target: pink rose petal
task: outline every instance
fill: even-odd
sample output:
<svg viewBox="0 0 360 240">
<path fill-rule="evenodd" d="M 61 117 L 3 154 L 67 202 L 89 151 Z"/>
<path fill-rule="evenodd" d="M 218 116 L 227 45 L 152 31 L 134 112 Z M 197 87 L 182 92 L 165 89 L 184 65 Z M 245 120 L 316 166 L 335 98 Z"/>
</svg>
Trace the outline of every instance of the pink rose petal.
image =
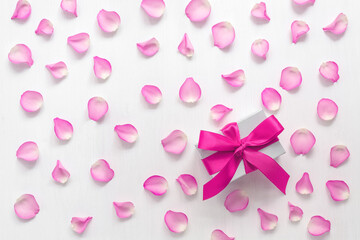
<svg viewBox="0 0 360 240">
<path fill-rule="evenodd" d="M 126 124 L 122 125 L 116 125 L 114 129 L 117 134 L 119 138 L 126 142 L 130 143 L 134 143 L 137 139 L 138 138 L 138 134 L 137 130 L 133 125 L 129 124 Z"/>
<path fill-rule="evenodd" d="M 54 118 L 54 130 L 56 135 L 58 139 L 63 140 L 68 140 L 72 137 L 73 133 L 73 127 L 71 123 L 66 120 L 58 118 Z"/>
<path fill-rule="evenodd" d="M 21 96 L 20 100 L 20 104 L 23 109 L 27 112 L 34 112 L 38 111 L 41 107 L 43 103 L 43 99 L 42 95 L 38 92 L 34 91 L 25 91 Z"/>
<path fill-rule="evenodd" d="M 31 141 L 27 141 L 29 142 L 24 142 L 18 149 L 16 152 L 16 157 L 19 159 L 32 162 L 32 161 L 36 161 L 39 157 L 39 151 L 38 147 L 36 143 Z"/>
<path fill-rule="evenodd" d="M 301 220 L 303 216 L 303 212 L 301 208 L 291 204 L 292 203 L 288 202 L 289 210 L 289 220 L 292 222 L 297 222 Z"/>
<path fill-rule="evenodd" d="M 100 182 L 108 182 L 112 179 L 114 175 L 114 171 L 111 168 L 107 161 L 103 159 L 101 159 L 97 161 L 91 166 L 90 172 L 93 179 Z"/>
<path fill-rule="evenodd" d="M 114 11 L 107 11 L 103 9 L 98 13 L 97 18 L 98 24 L 101 29 L 105 32 L 110 33 L 115 32 L 119 27 L 121 20 L 119 15 Z"/>
<path fill-rule="evenodd" d="M 276 215 L 269 213 L 265 211 L 260 208 L 257 209 L 257 210 L 260 216 L 261 224 L 261 226 L 262 230 L 267 231 L 275 229 L 277 225 L 278 219 L 278 218 Z"/>
<path fill-rule="evenodd" d="M 265 108 L 269 110 L 270 111 L 275 111 L 279 110 L 282 100 L 281 96 L 276 89 L 272 88 L 266 88 L 262 91 L 261 96 L 262 102 Z"/>
<path fill-rule="evenodd" d="M 177 212 L 169 210 L 170 211 L 167 211 L 164 217 L 164 220 L 166 225 L 171 232 L 178 233 L 184 232 L 186 229 L 188 224 L 188 220 L 187 215 L 181 212 Z"/>
<path fill-rule="evenodd" d="M 162 97 L 162 94 L 159 88 L 153 85 L 146 85 L 142 87 L 141 93 L 147 102 L 151 104 L 157 104 L 161 101 Z"/>
<path fill-rule="evenodd" d="M 39 212 L 40 209 L 38 204 L 34 196 L 30 194 L 23 194 L 17 199 L 15 204 L 14 205 L 14 209 L 16 214 L 19 218 L 27 220 L 30 219 L 34 218 Z"/>
<path fill-rule="evenodd" d="M 33 62 L 31 50 L 24 44 L 17 44 L 11 49 L 8 55 L 8 57 L 9 61 L 15 64 L 27 64 L 30 68 L 33 64 Z"/>
<path fill-rule="evenodd" d="M 240 69 L 241 70 L 237 70 L 229 74 L 223 74 L 222 77 L 227 83 L 233 87 L 239 87 L 243 86 L 243 85 L 245 81 L 245 76 L 244 71 Z"/>
<path fill-rule="evenodd" d="M 328 181 L 327 181 L 326 185 L 329 191 L 331 196 L 334 201 L 343 201 L 348 199 L 350 195 L 350 191 L 348 186 L 344 181 L 338 180 L 330 180 Z"/>
<path fill-rule="evenodd" d="M 151 17 L 156 18 L 160 18 L 163 14 L 165 10 L 165 4 L 163 0 L 142 0 L 141 5 L 141 6 L 146 13 Z"/>
<path fill-rule="evenodd" d="M 113 202 L 113 205 L 115 209 L 116 213 L 117 216 L 122 219 L 128 218 L 132 216 L 134 214 L 135 208 L 134 204 L 131 202 Z"/>
<path fill-rule="evenodd" d="M 342 13 L 340 13 L 332 23 L 331 23 L 327 26 L 322 29 L 326 32 L 327 31 L 328 31 L 334 34 L 338 35 L 343 33 L 346 31 L 348 24 L 348 20 L 346 15 Z"/>
<path fill-rule="evenodd" d="M 220 121 L 223 117 L 231 111 L 234 109 L 232 109 L 227 107 L 221 104 L 216 104 L 218 105 L 213 106 L 210 111 L 211 111 L 211 115 L 212 119 L 216 121 Z"/>
<path fill-rule="evenodd" d="M 86 229 L 88 224 L 92 219 L 92 217 L 84 217 L 86 218 L 78 217 L 73 217 L 71 220 L 71 224 L 73 231 L 79 234 L 83 233 Z"/>
<path fill-rule="evenodd" d="M 306 195 L 311 194 L 313 191 L 313 187 L 309 177 L 309 174 L 306 172 L 305 172 L 302 177 L 296 184 L 296 190 L 299 194 Z"/>
<path fill-rule="evenodd" d="M 105 80 L 110 76 L 112 71 L 112 67 L 109 61 L 103 58 L 101 58 L 97 56 L 96 56 L 92 59 L 94 60 L 94 64 L 93 68 L 95 76 L 100 79 Z"/>
<path fill-rule="evenodd" d="M 266 4 L 264 2 L 260 2 L 255 4 L 251 11 L 251 15 L 256 18 L 263 19 L 263 20 L 270 21 L 270 19 L 268 15 L 267 16 L 266 8 Z"/>
<path fill-rule="evenodd" d="M 303 21 L 295 20 L 291 25 L 292 38 L 292 42 L 295 43 L 297 43 L 298 39 L 307 33 L 310 29 L 308 25 Z"/>
<path fill-rule="evenodd" d="M 174 154 L 180 154 L 184 151 L 187 144 L 187 137 L 185 133 L 180 130 L 174 130 L 165 138 L 161 140 L 161 144 L 162 144 L 165 151 Z"/>
<path fill-rule="evenodd" d="M 294 3 L 299 5 L 314 4 L 315 2 L 315 0 L 293 0 Z"/>
<path fill-rule="evenodd" d="M 294 67 L 287 67 L 283 69 L 281 74 L 280 87 L 281 87 L 285 90 L 289 91 L 299 87 L 301 85 L 302 81 L 302 76 L 298 68 Z"/>
<path fill-rule="evenodd" d="M 159 196 L 164 194 L 167 192 L 168 184 L 167 180 L 163 177 L 158 175 L 154 175 L 145 180 L 145 181 L 143 185 L 144 189 L 148 190 L 149 191 L 153 194 L 157 196 Z"/>
<path fill-rule="evenodd" d="M 90 43 L 90 39 L 89 34 L 85 33 L 80 33 L 75 35 L 67 37 L 67 42 L 75 51 L 79 53 L 83 53 L 87 51 L 89 49 Z"/>
<path fill-rule="evenodd" d="M 157 39 L 156 38 L 152 38 L 144 42 L 138 43 L 137 42 L 137 47 L 140 52 L 146 56 L 150 57 L 156 54 L 159 50 L 159 43 Z"/>
<path fill-rule="evenodd" d="M 315 136 L 308 130 L 304 128 L 303 128 L 295 131 L 292 135 L 290 139 L 291 145 L 295 153 L 299 155 L 302 154 L 307 154 L 311 149 L 314 145 L 316 141 Z"/>
<path fill-rule="evenodd" d="M 88 115 L 91 120 L 98 121 L 102 118 L 104 117 L 108 110 L 108 104 L 105 99 L 104 99 L 101 97 L 92 97 L 88 102 Z"/>
<path fill-rule="evenodd" d="M 54 78 L 59 79 L 61 79 L 67 76 L 68 72 L 67 65 L 63 62 L 62 61 L 52 64 L 50 64 L 46 65 L 46 67 L 50 72 Z"/>
<path fill-rule="evenodd" d="M 77 16 L 77 0 L 62 0 L 61 2 L 61 6 L 62 10 L 71 14 L 75 16 L 76 18 Z"/>
<path fill-rule="evenodd" d="M 68 180 L 70 176 L 70 173 L 65 169 L 60 161 L 61 160 L 57 160 L 56 166 L 52 172 L 52 176 L 55 181 L 61 183 L 61 184 L 65 184 Z"/>
<path fill-rule="evenodd" d="M 212 31 L 214 46 L 216 46 L 221 49 L 225 48 L 232 44 L 235 38 L 235 31 L 231 23 L 227 22 L 221 22 L 216 24 L 212 27 Z"/>
<path fill-rule="evenodd" d="M 252 45 L 251 48 L 252 53 L 257 56 L 264 59 L 264 60 L 266 59 L 266 55 L 269 49 L 269 44 L 267 40 L 263 39 L 257 39 L 259 40 L 255 40 Z"/>
<path fill-rule="evenodd" d="M 191 77 L 186 79 L 180 88 L 179 92 L 179 96 L 182 101 L 186 103 L 194 103 L 198 101 L 200 99 L 201 95 L 201 89 L 198 83 L 196 83 Z"/>
<path fill-rule="evenodd" d="M 185 33 L 183 38 L 181 42 L 178 47 L 179 52 L 185 56 L 190 58 L 191 57 L 192 57 L 194 53 L 194 49 L 192 44 L 186 33 Z"/>
<path fill-rule="evenodd" d="M 211 235 L 211 240 L 235 240 L 235 238 L 234 237 L 230 237 L 223 232 L 222 230 L 218 229 L 217 229 L 213 231 Z"/>
<path fill-rule="evenodd" d="M 336 168 L 339 166 L 350 157 L 350 153 L 347 147 L 343 145 L 336 145 L 332 147 L 330 153 L 330 164 L 331 166 Z"/>
<path fill-rule="evenodd" d="M 54 30 L 53 25 L 48 19 L 42 19 L 39 24 L 35 32 L 38 35 L 48 35 L 48 36 L 52 35 Z"/>
<path fill-rule="evenodd" d="M 239 190 L 235 190 L 230 193 L 227 196 L 224 203 L 225 208 L 230 212 L 235 212 L 244 210 L 248 206 L 249 200 L 249 198 L 245 191 Z"/>
<path fill-rule="evenodd" d="M 211 6 L 208 0 L 191 0 L 186 7 L 185 12 L 186 16 L 193 22 L 200 22 L 205 20 L 206 19 L 207 19 L 211 12 Z"/>
<path fill-rule="evenodd" d="M 319 69 L 321 76 L 328 80 L 329 80 L 332 82 L 337 82 L 339 78 L 339 74 L 338 73 L 339 69 L 337 64 L 333 61 L 323 62 Z"/>
<path fill-rule="evenodd" d="M 330 99 L 324 98 L 323 98 L 318 102 L 317 109 L 317 113 L 320 119 L 327 121 L 332 120 L 335 118 L 338 112 L 338 107 L 336 103 Z"/>
<path fill-rule="evenodd" d="M 30 3 L 26 0 L 18 0 L 15 10 L 11 18 L 12 19 L 26 19 L 30 16 L 31 12 L 31 7 Z"/>
<path fill-rule="evenodd" d="M 308 231 L 311 235 L 315 236 L 319 236 L 325 234 L 323 233 L 329 232 L 331 228 L 331 224 L 330 221 L 327 220 L 320 216 L 312 216 L 308 224 Z"/>
<path fill-rule="evenodd" d="M 188 174 L 182 174 L 176 179 L 177 181 L 180 185 L 184 193 L 189 196 L 196 194 L 198 187 L 197 181 L 196 180 L 192 175 Z"/>
</svg>

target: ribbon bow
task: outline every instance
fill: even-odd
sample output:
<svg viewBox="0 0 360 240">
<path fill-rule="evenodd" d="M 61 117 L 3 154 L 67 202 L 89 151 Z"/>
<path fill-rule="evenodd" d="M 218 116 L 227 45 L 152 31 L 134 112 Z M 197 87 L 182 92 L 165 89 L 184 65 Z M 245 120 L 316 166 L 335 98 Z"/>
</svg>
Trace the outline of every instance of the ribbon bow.
<svg viewBox="0 0 360 240">
<path fill-rule="evenodd" d="M 231 123 L 226 125 L 221 131 L 223 135 L 207 131 L 201 131 L 199 139 L 198 148 L 205 150 L 218 151 L 202 160 L 209 174 L 219 173 L 203 186 L 203 201 L 216 195 L 224 189 L 229 184 L 242 160 L 244 161 L 245 170 L 246 174 L 254 171 L 258 169 L 282 192 L 285 194 L 286 187 L 289 177 L 285 170 L 273 159 L 264 153 L 257 151 L 277 141 L 277 137 L 284 129 L 277 119 L 272 115 L 259 124 L 247 137 L 241 139 L 237 123 Z"/>
</svg>

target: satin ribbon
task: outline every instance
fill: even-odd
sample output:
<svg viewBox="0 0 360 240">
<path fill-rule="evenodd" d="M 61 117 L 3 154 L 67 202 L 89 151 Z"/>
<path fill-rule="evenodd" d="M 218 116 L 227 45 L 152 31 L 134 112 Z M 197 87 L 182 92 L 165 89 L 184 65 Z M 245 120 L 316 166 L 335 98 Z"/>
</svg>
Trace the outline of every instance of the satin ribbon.
<svg viewBox="0 0 360 240">
<path fill-rule="evenodd" d="M 259 151 L 261 149 L 277 141 L 277 137 L 284 129 L 277 119 L 272 115 L 259 124 L 248 136 L 241 139 L 237 123 L 231 123 L 225 126 L 221 131 L 223 135 L 207 131 L 201 131 L 199 139 L 198 148 L 205 150 L 218 151 L 202 160 L 210 176 L 216 173 L 219 173 L 203 186 L 203 200 L 209 199 L 219 193 L 229 184 L 242 160 L 244 161 L 245 171 L 247 174 L 256 170 L 260 170 L 280 191 L 286 194 L 286 187 L 289 177 L 285 170 L 271 157 Z"/>
</svg>

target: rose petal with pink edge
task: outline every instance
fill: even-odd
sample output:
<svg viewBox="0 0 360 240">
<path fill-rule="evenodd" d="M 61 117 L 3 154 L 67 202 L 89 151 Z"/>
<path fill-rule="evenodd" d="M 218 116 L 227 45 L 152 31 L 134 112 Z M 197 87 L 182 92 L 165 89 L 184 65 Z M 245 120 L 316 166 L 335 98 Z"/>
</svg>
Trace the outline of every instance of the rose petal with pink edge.
<svg viewBox="0 0 360 240">
<path fill-rule="evenodd" d="M 254 41 L 251 47 L 251 50 L 254 55 L 264 59 L 265 61 L 266 57 L 267 52 L 268 54 L 269 48 L 269 44 L 267 40 L 263 39 L 259 39 Z"/>
<path fill-rule="evenodd" d="M 161 101 L 162 97 L 162 94 L 159 88 L 153 85 L 146 85 L 142 87 L 141 93 L 147 102 L 151 104 L 157 104 Z"/>
<path fill-rule="evenodd" d="M 39 157 L 39 151 L 38 147 L 36 143 L 31 141 L 26 141 L 28 142 L 25 142 L 20 146 L 16 152 L 16 157 L 19 159 L 31 162 L 34 161 L 36 161 Z"/>
<path fill-rule="evenodd" d="M 266 88 L 262 91 L 261 96 L 262 102 L 264 107 L 270 111 L 275 111 L 279 110 L 282 100 L 281 96 L 276 89 L 272 88 Z"/>
<path fill-rule="evenodd" d="M 197 83 L 190 77 L 191 78 L 186 78 L 186 79 L 180 88 L 179 92 L 179 96 L 182 101 L 186 103 L 194 103 L 198 101 L 200 99 L 201 95 L 201 89 L 198 83 Z"/>
<path fill-rule="evenodd" d="M 75 51 L 79 53 L 83 53 L 87 51 L 89 49 L 90 43 L 90 39 L 89 34 L 85 33 L 79 33 L 68 37 L 67 40 L 68 45 L 70 45 Z"/>
<path fill-rule="evenodd" d="M 306 195 L 311 194 L 313 192 L 313 188 L 312 184 L 310 180 L 309 174 L 306 172 L 305 171 L 302 177 L 296 184 L 296 190 L 299 194 Z"/>
<path fill-rule="evenodd" d="M 264 2 L 260 2 L 255 4 L 251 11 L 251 15 L 256 18 L 268 21 L 270 21 L 270 19 L 268 15 L 267 16 L 266 5 Z"/>
<path fill-rule="evenodd" d="M 54 131 L 58 139 L 63 140 L 70 140 L 73 134 L 73 128 L 72 124 L 68 121 L 63 119 L 58 118 L 54 118 Z"/>
<path fill-rule="evenodd" d="M 185 56 L 190 58 L 191 57 L 192 57 L 194 53 L 194 49 L 192 44 L 186 33 L 185 33 L 183 38 L 181 42 L 178 47 L 179 52 Z"/>
<path fill-rule="evenodd" d="M 60 161 L 61 160 L 57 160 L 56 166 L 52 172 L 52 176 L 55 181 L 61 183 L 61 184 L 65 184 L 68 180 L 70 176 L 70 173 L 65 169 Z"/>
<path fill-rule="evenodd" d="M 100 182 L 109 182 L 114 176 L 114 172 L 111 168 L 109 164 L 106 160 L 102 159 L 101 159 L 97 161 L 91 166 L 90 172 L 93 179 Z"/>
<path fill-rule="evenodd" d="M 110 63 L 107 59 L 101 58 L 97 56 L 96 56 L 92 59 L 94 60 L 94 64 L 93 68 L 95 76 L 100 79 L 105 80 L 110 76 L 112 71 L 112 67 Z"/>
<path fill-rule="evenodd" d="M 73 217 L 71 220 L 71 226 L 74 232 L 78 233 L 79 234 L 83 233 L 86 230 L 87 226 L 92 219 L 92 217 Z"/>
<path fill-rule="evenodd" d="M 174 130 L 165 138 L 161 140 L 161 144 L 162 144 L 165 151 L 174 154 L 180 154 L 185 150 L 187 143 L 187 137 L 185 133 L 180 130 Z"/>
<path fill-rule="evenodd" d="M 227 83 L 233 87 L 239 87 L 243 86 L 243 85 L 245 81 L 245 76 L 244 71 L 240 69 L 241 70 L 237 70 L 229 74 L 225 74 L 221 75 L 224 80 L 226 80 Z"/>
<path fill-rule="evenodd" d="M 18 0 L 16 7 L 12 16 L 11 19 L 19 19 L 23 20 L 28 18 L 30 16 L 31 12 L 31 7 L 30 3 L 26 0 Z"/>
<path fill-rule="evenodd" d="M 40 210 L 39 206 L 34 196 L 30 194 L 23 194 L 17 199 L 14 205 L 14 209 L 16 214 L 19 218 L 27 220 L 30 219 L 34 218 L 39 212 Z"/>
<path fill-rule="evenodd" d="M 210 111 L 211 111 L 211 118 L 215 121 L 219 121 L 227 114 L 234 109 L 230 108 L 229 108 L 221 104 L 216 104 L 218 105 L 213 106 Z"/>
<path fill-rule="evenodd" d="M 151 192 L 153 194 L 157 196 L 158 196 L 162 195 L 166 193 L 168 188 L 168 184 L 167 180 L 163 177 L 158 175 L 154 175 L 145 180 L 145 181 L 143 185 L 144 189 Z"/>
<path fill-rule="evenodd" d="M 53 25 L 48 19 L 42 19 L 39 24 L 35 32 L 38 35 L 45 35 L 49 36 L 52 35 L 54 30 Z"/>
<path fill-rule="evenodd" d="M 101 29 L 105 32 L 110 33 L 117 31 L 117 30 L 119 27 L 121 21 L 120 17 L 117 12 L 113 11 L 107 11 L 103 9 L 98 13 L 97 18 L 98 24 Z"/>
<path fill-rule="evenodd" d="M 350 157 L 350 153 L 347 147 L 343 145 L 336 145 L 332 147 L 330 153 L 330 166 L 337 168 L 339 166 L 344 162 Z"/>
<path fill-rule="evenodd" d="M 181 212 L 177 212 L 169 210 L 170 211 L 167 211 L 164 217 L 164 220 L 166 225 L 171 232 L 177 233 L 181 233 L 185 231 L 187 227 L 188 223 L 188 220 L 187 215 Z"/>
<path fill-rule="evenodd" d="M 217 229 L 213 231 L 211 235 L 211 240 L 235 240 L 235 238 L 234 237 L 230 237 L 223 232 L 222 230 L 218 229 Z"/>
<path fill-rule="evenodd" d="M 160 18 L 163 14 L 165 10 L 165 4 L 163 0 L 142 0 L 141 5 L 141 6 L 146 13 L 151 17 L 156 18 Z"/>
<path fill-rule="evenodd" d="M 297 88 L 301 85 L 302 81 L 302 76 L 300 71 L 295 67 L 287 67 L 283 69 L 281 74 L 280 87 L 281 87 L 285 90 L 289 91 Z"/>
<path fill-rule="evenodd" d="M 327 31 L 337 35 L 344 33 L 346 31 L 348 24 L 348 20 L 346 15 L 342 13 L 340 13 L 332 23 L 331 23 L 327 26 L 322 29 L 326 32 L 328 32 Z"/>
<path fill-rule="evenodd" d="M 291 204 L 292 203 L 288 202 L 289 210 L 289 220 L 292 222 L 297 222 L 301 220 L 303 216 L 303 212 L 301 208 Z"/>
<path fill-rule="evenodd" d="M 50 64 L 46 65 L 46 67 L 50 72 L 54 78 L 59 79 L 61 79 L 67 76 L 68 72 L 67 65 L 63 62 L 62 61 L 52 64 Z"/>
<path fill-rule="evenodd" d="M 25 91 L 21 96 L 20 100 L 20 104 L 23 109 L 27 112 L 35 112 L 39 110 L 42 106 L 43 102 L 43 99 L 42 95 L 38 92 L 34 91 Z"/>
<path fill-rule="evenodd" d="M 30 68 L 33 64 L 32 54 L 30 48 L 24 44 L 16 44 L 10 51 L 8 55 L 8 58 L 11 63 L 18 64 L 27 64 Z"/>
<path fill-rule="evenodd" d="M 186 7 L 185 12 L 186 16 L 193 22 L 200 22 L 205 20 L 206 19 L 207 19 L 211 12 L 211 6 L 208 0 L 191 0 Z"/>
<path fill-rule="evenodd" d="M 294 132 L 291 137 L 290 140 L 291 145 L 295 153 L 299 155 L 302 154 L 306 154 L 311 150 L 314 145 L 316 141 L 316 139 L 314 135 L 308 130 L 304 128 L 300 129 L 299 129 Z"/>
<path fill-rule="evenodd" d="M 348 199 L 350 195 L 350 191 L 348 186 L 344 181 L 338 180 L 328 180 L 326 184 L 327 188 L 329 191 L 331 196 L 334 201 L 343 201 Z"/>
<path fill-rule="evenodd" d="M 122 219 L 128 218 L 132 216 L 134 214 L 135 208 L 134 204 L 131 202 L 113 202 L 113 205 L 115 209 L 116 213 L 117 216 Z"/>
<path fill-rule="evenodd" d="M 337 64 L 333 61 L 323 62 L 319 69 L 321 76 L 328 80 L 329 80 L 332 82 L 337 82 L 339 78 L 339 74 L 338 73 L 339 69 Z"/>
<path fill-rule="evenodd" d="M 221 22 L 216 24 L 212 27 L 212 31 L 214 46 L 216 46 L 221 49 L 225 48 L 232 44 L 235 38 L 235 31 L 231 23 L 227 22 Z"/>
<path fill-rule="evenodd" d="M 146 56 L 150 57 L 155 55 L 159 50 L 159 43 L 157 39 L 156 38 L 152 38 L 144 42 L 138 43 L 137 42 L 137 47 L 140 52 Z"/>
<path fill-rule="evenodd" d="M 312 216 L 310 220 L 307 228 L 309 233 L 314 236 L 318 236 L 322 235 L 327 232 L 329 232 L 331 228 L 331 224 L 330 221 L 327 220 L 320 216 Z"/>
<path fill-rule="evenodd" d="M 122 125 L 116 125 L 114 129 L 118 136 L 118 137 L 124 141 L 129 143 L 133 143 L 137 140 L 138 136 L 138 132 L 136 128 L 133 125 L 129 124 L 126 124 Z"/>
<path fill-rule="evenodd" d="M 299 5 L 314 4 L 315 2 L 315 0 L 293 0 L 294 3 Z"/>
<path fill-rule="evenodd" d="M 92 97 L 88 102 L 88 115 L 91 120 L 98 121 L 103 118 L 108 111 L 108 104 L 105 99 L 104 99 L 101 97 Z"/>
<path fill-rule="evenodd" d="M 77 16 L 77 0 L 62 0 L 60 5 L 63 11 L 67 12 L 75 16 L 76 18 Z"/>
<path fill-rule="evenodd" d="M 225 200 L 224 205 L 226 209 L 230 212 L 235 212 L 244 210 L 248 206 L 249 200 L 249 198 L 245 191 L 239 190 L 235 190 L 228 194 Z"/>
<path fill-rule="evenodd" d="M 261 226 L 262 230 L 267 231 L 275 229 L 277 225 L 278 219 L 278 218 L 276 215 L 269 213 L 265 211 L 260 208 L 257 209 L 257 210 L 259 214 L 261 222 Z"/>
<path fill-rule="evenodd" d="M 196 194 L 198 187 L 197 181 L 196 180 L 192 175 L 188 174 L 182 174 L 176 179 L 177 181 L 180 185 L 184 193 L 189 196 Z"/>
<path fill-rule="evenodd" d="M 306 34 L 310 29 L 308 25 L 303 21 L 295 20 L 291 25 L 292 38 L 292 42 L 296 44 L 299 39 L 299 38 Z"/>
<path fill-rule="evenodd" d="M 320 119 L 327 121 L 333 120 L 336 116 L 338 112 L 338 107 L 336 103 L 333 100 L 325 98 L 323 98 L 318 102 L 317 109 L 317 113 Z"/>
</svg>

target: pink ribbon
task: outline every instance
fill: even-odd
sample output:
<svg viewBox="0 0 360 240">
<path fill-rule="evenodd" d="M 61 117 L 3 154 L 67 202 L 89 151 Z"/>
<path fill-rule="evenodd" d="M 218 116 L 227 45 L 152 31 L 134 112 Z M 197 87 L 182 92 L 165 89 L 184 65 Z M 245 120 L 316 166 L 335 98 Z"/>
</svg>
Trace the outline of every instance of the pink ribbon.
<svg viewBox="0 0 360 240">
<path fill-rule="evenodd" d="M 285 170 L 273 159 L 267 155 L 258 151 L 259 150 L 277 141 L 277 137 L 284 129 L 277 119 L 272 115 L 259 124 L 247 137 L 241 139 L 237 123 L 231 123 L 225 126 L 221 131 L 223 135 L 207 131 L 201 131 L 199 139 L 198 148 L 206 150 L 218 151 L 202 160 L 209 174 L 219 173 L 203 186 L 203 200 L 209 199 L 219 193 L 229 184 L 242 160 L 244 161 L 245 170 L 246 174 L 254 171 L 258 169 L 282 192 L 286 194 L 286 187 L 289 177 Z"/>
</svg>

